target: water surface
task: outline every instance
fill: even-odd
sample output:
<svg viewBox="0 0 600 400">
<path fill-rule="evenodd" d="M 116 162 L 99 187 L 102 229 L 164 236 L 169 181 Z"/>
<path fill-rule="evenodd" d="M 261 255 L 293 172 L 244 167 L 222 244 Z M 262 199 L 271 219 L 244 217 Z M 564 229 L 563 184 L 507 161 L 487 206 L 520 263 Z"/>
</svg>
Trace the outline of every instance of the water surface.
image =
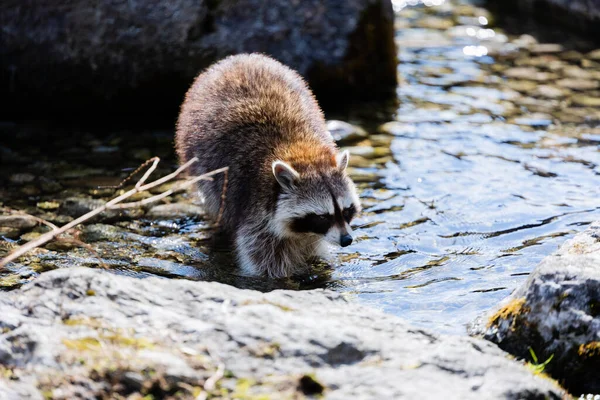
<svg viewBox="0 0 600 400">
<path fill-rule="evenodd" d="M 0 285 L 6 289 L 17 287 L 46 270 L 80 265 L 98 268 L 104 266 L 120 274 L 220 281 L 242 287 L 260 289 L 326 287 L 347 294 L 349 298 L 402 317 L 415 324 L 443 332 L 465 334 L 465 325 L 480 313 L 492 307 L 522 284 L 537 263 L 570 237 L 600 217 L 600 54 L 588 53 L 594 46 L 586 42 L 542 43 L 532 35 L 508 34 L 491 24 L 494 18 L 486 9 L 439 0 L 423 1 L 395 1 L 399 66 L 398 105 L 363 106 L 327 116 L 347 120 L 368 130 L 368 137 L 357 135 L 341 143 L 352 151 L 351 174 L 359 186 L 365 212 L 353 222 L 358 240 L 353 245 L 338 252 L 332 265 L 316 265 L 314 275 L 279 281 L 238 277 L 226 244 L 217 240 L 209 222 L 196 215 L 193 196 L 184 192 L 165 201 L 172 204 L 163 209 L 137 208 L 105 216 L 72 233 L 70 237 L 87 243 L 95 253 L 69 242 L 55 242 L 22 258 L 0 274 Z M 44 125 L 2 123 L 3 136 L 11 139 L 0 146 L 2 156 L 0 194 L 4 214 L 24 211 L 60 225 L 93 206 L 120 193 L 104 186 L 116 184 L 142 161 L 156 154 L 163 159 L 156 176 L 172 171 L 176 166 L 172 148 L 172 132 L 65 129 Z M 40 226 L 30 229 L 3 229 L 0 250 L 3 254 L 48 229 Z"/>
</svg>

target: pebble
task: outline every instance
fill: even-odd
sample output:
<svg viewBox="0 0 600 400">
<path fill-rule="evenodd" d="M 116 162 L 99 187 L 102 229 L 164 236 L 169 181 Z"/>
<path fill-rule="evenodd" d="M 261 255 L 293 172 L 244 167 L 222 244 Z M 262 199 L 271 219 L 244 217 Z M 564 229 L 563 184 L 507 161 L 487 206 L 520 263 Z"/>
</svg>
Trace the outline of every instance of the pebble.
<svg viewBox="0 0 600 400">
<path fill-rule="evenodd" d="M 596 49 L 586 54 L 586 58 L 597 61 L 600 61 L 600 49 Z"/>
<path fill-rule="evenodd" d="M 572 103 L 579 106 L 588 107 L 600 107 L 600 97 L 596 97 L 581 95 L 576 95 L 578 96 L 573 96 L 571 99 Z"/>
<path fill-rule="evenodd" d="M 414 124 L 403 123 L 395 121 L 384 123 L 384 124 L 378 127 L 378 131 L 385 133 L 390 134 L 397 136 L 411 136 L 415 135 L 418 131 L 416 125 Z"/>
<path fill-rule="evenodd" d="M 593 79 L 593 74 L 589 71 L 587 71 L 579 67 L 575 66 L 570 66 L 565 68 L 564 68 L 563 72 L 566 77 L 580 79 Z"/>
<path fill-rule="evenodd" d="M 36 204 L 37 208 L 39 208 L 43 210 L 52 210 L 57 209 L 60 207 L 60 203 L 56 201 L 46 201 L 44 202 L 39 202 Z"/>
<path fill-rule="evenodd" d="M 562 87 L 574 90 L 584 91 L 585 90 L 591 90 L 596 89 L 600 87 L 600 82 L 591 80 L 577 79 L 561 79 L 556 82 L 556 84 Z"/>
<path fill-rule="evenodd" d="M 515 67 L 504 71 L 504 75 L 510 78 L 531 80 L 534 81 L 546 81 L 555 79 L 559 76 L 553 73 L 539 71 L 537 68 L 529 67 Z"/>
<path fill-rule="evenodd" d="M 534 54 L 547 53 L 559 53 L 563 51 L 564 49 L 562 45 L 558 44 L 536 44 L 532 46 L 529 48 L 530 52 Z"/>
<path fill-rule="evenodd" d="M 20 231 L 30 229 L 34 227 L 38 224 L 37 220 L 30 216 L 22 215 L 7 215 L 5 216 L 0 216 L 0 227 L 14 228 Z"/>
<path fill-rule="evenodd" d="M 554 86 L 546 85 L 540 85 L 531 93 L 535 96 L 537 96 L 551 99 L 564 98 L 567 94 L 565 89 L 558 88 Z"/>
<path fill-rule="evenodd" d="M 330 133 L 334 139 L 337 143 L 342 145 L 359 141 L 364 139 L 368 137 L 368 133 L 362 128 L 360 126 L 354 125 L 344 121 L 334 120 L 327 120 L 327 128 Z"/>
</svg>

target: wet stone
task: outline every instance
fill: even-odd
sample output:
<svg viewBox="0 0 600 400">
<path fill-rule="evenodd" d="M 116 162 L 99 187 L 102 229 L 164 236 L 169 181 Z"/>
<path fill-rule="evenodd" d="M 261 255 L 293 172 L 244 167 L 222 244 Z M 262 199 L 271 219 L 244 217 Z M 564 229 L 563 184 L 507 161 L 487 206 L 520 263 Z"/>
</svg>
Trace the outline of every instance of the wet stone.
<svg viewBox="0 0 600 400">
<path fill-rule="evenodd" d="M 556 99 L 565 97 L 569 93 L 567 90 L 553 86 L 547 85 L 539 85 L 533 90 L 531 94 L 535 96 L 547 98 L 552 99 Z"/>
<path fill-rule="evenodd" d="M 600 107 L 600 97 L 594 97 L 582 95 L 576 95 L 571 98 L 571 100 L 572 104 L 585 107 Z"/>
<path fill-rule="evenodd" d="M 5 216 L 0 216 L 0 227 L 14 228 L 20 231 L 30 229 L 36 226 L 38 223 L 33 217 L 24 215 L 9 215 Z"/>
<path fill-rule="evenodd" d="M 54 210 L 59 208 L 60 207 L 60 203 L 56 201 L 43 201 L 45 202 L 40 202 L 36 204 L 37 208 L 44 210 Z"/>
<path fill-rule="evenodd" d="M 562 45 L 558 44 L 553 44 L 547 43 L 549 44 L 537 44 L 533 45 L 529 48 L 530 52 L 534 54 L 547 53 L 559 53 L 563 51 L 564 49 Z"/>
<path fill-rule="evenodd" d="M 506 83 L 509 88 L 519 92 L 531 92 L 535 90 L 538 86 L 539 84 L 535 82 L 524 80 L 508 80 Z"/>
<path fill-rule="evenodd" d="M 27 242 L 38 238 L 42 234 L 39 232 L 29 232 L 20 236 L 20 239 Z"/>
<path fill-rule="evenodd" d="M 102 224 L 92 224 L 85 226 L 82 230 L 82 240 L 88 243 L 100 241 L 114 241 L 112 242 L 120 241 L 124 237 L 125 231 L 122 229 L 112 225 Z"/>
<path fill-rule="evenodd" d="M 362 140 L 368 137 L 368 133 L 362 128 L 344 121 L 334 120 L 327 120 L 327 128 L 330 133 L 336 142 L 341 145 L 352 143 Z"/>
<path fill-rule="evenodd" d="M 600 61 L 600 49 L 596 49 L 598 50 L 594 50 L 586 54 L 586 58 L 597 61 Z"/>
<path fill-rule="evenodd" d="M 558 75 L 552 73 L 539 71 L 537 68 L 529 67 L 515 67 L 504 71 L 504 75 L 510 78 L 529 80 L 538 81 L 545 81 L 552 80 L 558 78 Z"/>
<path fill-rule="evenodd" d="M 413 124 L 403 123 L 395 121 L 391 121 L 379 126 L 378 130 L 381 132 L 397 136 L 411 136 L 417 133 L 417 126 Z"/>
<path fill-rule="evenodd" d="M 14 184 L 20 184 L 31 183 L 35 178 L 35 176 L 29 173 L 16 173 L 18 174 L 14 174 L 9 177 L 10 182 Z"/>
<path fill-rule="evenodd" d="M 205 212 L 203 208 L 197 205 L 181 203 L 172 203 L 170 204 L 162 204 L 154 206 L 146 213 L 146 217 L 154 219 L 178 219 L 191 217 L 192 218 L 196 218 L 205 215 Z"/>
<path fill-rule="evenodd" d="M 97 199 L 81 198 L 77 197 L 73 197 L 67 199 L 62 202 L 60 209 L 60 213 L 66 215 L 76 218 L 81 216 L 97 208 L 104 206 L 106 203 L 105 201 Z"/>
<path fill-rule="evenodd" d="M 2 226 L 0 224 L 0 238 L 4 237 L 5 238 L 14 239 L 18 238 L 21 231 L 20 229 L 12 227 L 8 227 Z"/>
<path fill-rule="evenodd" d="M 417 25 L 418 27 L 423 28 L 439 30 L 443 30 L 451 28 L 454 25 L 452 21 L 448 19 L 439 18 L 437 17 L 430 16 L 428 17 L 422 18 L 418 20 Z"/>
<path fill-rule="evenodd" d="M 590 90 L 600 88 L 600 82 L 592 80 L 582 79 L 561 79 L 556 82 L 557 85 L 561 87 L 579 91 Z"/>
<path fill-rule="evenodd" d="M 566 77 L 578 79 L 593 79 L 593 75 L 591 72 L 576 66 L 570 66 L 565 68 L 564 67 L 563 73 Z"/>
</svg>

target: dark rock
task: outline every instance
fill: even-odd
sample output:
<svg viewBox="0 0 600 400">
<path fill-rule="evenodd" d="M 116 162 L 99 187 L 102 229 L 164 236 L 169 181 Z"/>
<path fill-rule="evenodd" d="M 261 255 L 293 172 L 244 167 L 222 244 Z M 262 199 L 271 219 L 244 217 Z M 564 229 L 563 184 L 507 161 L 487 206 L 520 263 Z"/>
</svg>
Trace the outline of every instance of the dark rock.
<svg viewBox="0 0 600 400">
<path fill-rule="evenodd" d="M 326 291 L 275 291 L 266 294 L 210 282 L 197 282 L 151 278 L 141 280 L 92 269 L 72 268 L 44 273 L 32 283 L 16 291 L 0 294 L 0 364 L 11 369 L 11 381 L 0 373 L 0 398 L 8 397 L 18 384 L 20 392 L 36 390 L 56 398 L 78 393 L 78 398 L 110 398 L 138 393 L 163 398 L 178 391 L 186 398 L 198 387 L 210 387 L 206 382 L 219 369 L 225 372 L 217 390 L 220 396 L 231 398 L 231 390 L 247 392 L 244 398 L 263 395 L 279 396 L 287 392 L 291 398 L 322 393 L 329 399 L 377 398 L 388 399 L 429 397 L 467 399 L 496 398 L 562 398 L 566 394 L 551 381 L 534 375 L 523 365 L 513 360 L 490 342 L 466 337 L 444 336 L 413 328 L 398 318 L 346 302 L 341 295 Z"/>
<path fill-rule="evenodd" d="M 526 13 L 531 14 L 544 23 L 551 23 L 558 22 L 572 29 L 581 31 L 590 34 L 589 39 L 599 42 L 600 26 L 600 0 L 491 0 L 495 7 L 503 11 Z"/>
<path fill-rule="evenodd" d="M 297 70 L 307 79 L 318 94 L 332 96 L 339 102 L 347 92 L 354 97 L 380 97 L 383 92 L 393 93 L 396 81 L 396 53 L 393 30 L 393 13 L 390 0 L 335 0 L 313 1 L 261 0 L 225 1 L 203 0 L 173 0 L 167 2 L 156 0 L 90 2 L 79 0 L 32 2 L 25 7 L 19 0 L 10 0 L 0 3 L 0 23 L 3 33 L 0 37 L 0 89 L 10 101 L 3 111 L 28 115 L 40 113 L 73 117 L 77 110 L 101 114 L 101 109 L 129 113 L 140 110 L 148 119 L 151 109 L 173 119 L 187 89 L 196 75 L 210 64 L 228 55 L 247 52 L 260 52 L 268 54 Z"/>
<path fill-rule="evenodd" d="M 531 360 L 530 348 L 535 353 L 539 364 L 552 357 L 549 363 L 545 366 L 544 371 L 559 381 L 573 393 L 600 393 L 600 381 L 598 373 L 600 369 L 600 224 L 597 223 L 562 246 L 559 251 L 543 260 L 536 268 L 524 286 L 517 290 L 502 308 L 492 315 L 482 319 L 488 321 L 485 327 L 480 321 L 474 332 L 485 333 L 485 338 L 494 342 L 504 349 L 520 358 Z"/>
<path fill-rule="evenodd" d="M 102 200 L 82 197 L 72 197 L 64 200 L 61 204 L 59 211 L 60 214 L 69 216 L 75 218 L 82 216 L 100 207 L 104 206 L 106 202 Z M 127 208 L 123 209 L 111 209 L 105 210 L 96 216 L 92 218 L 92 221 L 103 220 L 115 220 L 139 217 L 143 215 L 143 211 L 138 208 Z"/>
<path fill-rule="evenodd" d="M 0 227 L 8 227 L 17 229 L 21 231 L 29 229 L 35 227 L 38 223 L 36 219 L 30 216 L 26 215 L 7 215 L 3 216 L 0 216 Z"/>
</svg>

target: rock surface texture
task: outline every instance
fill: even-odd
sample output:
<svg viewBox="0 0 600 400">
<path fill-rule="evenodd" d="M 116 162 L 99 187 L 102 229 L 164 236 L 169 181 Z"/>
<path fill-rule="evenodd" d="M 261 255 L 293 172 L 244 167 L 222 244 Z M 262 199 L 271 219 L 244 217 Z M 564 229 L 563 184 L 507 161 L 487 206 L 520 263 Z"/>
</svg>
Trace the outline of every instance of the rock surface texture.
<svg viewBox="0 0 600 400">
<path fill-rule="evenodd" d="M 151 109 L 176 112 L 186 90 L 196 75 L 211 63 L 228 55 L 245 52 L 260 52 L 269 54 L 300 72 L 317 92 L 342 98 L 342 92 L 375 96 L 384 91 L 394 92 L 396 78 L 396 51 L 393 36 L 393 11 L 389 0 L 321 0 L 299 1 L 277 0 L 173 0 L 168 2 L 156 0 L 123 1 L 107 0 L 92 2 L 81 0 L 23 2 L 19 0 L 11 0 L 0 3 L 0 23 L 3 33 L 0 37 L 0 89 L 11 100 L 9 112 L 62 112 L 72 116 L 74 111 L 97 107 L 117 109 L 122 113 Z"/>
<path fill-rule="evenodd" d="M 519 357 L 531 360 L 529 347 L 534 351 L 540 363 L 552 357 L 543 370 L 556 379 L 573 393 L 600 393 L 600 223 L 596 223 L 587 230 L 566 243 L 554 254 L 544 259 L 536 268 L 524 286 L 517 290 L 503 307 L 489 318 L 488 326 L 485 330 L 485 338 L 494 342 L 507 351 Z"/>
<path fill-rule="evenodd" d="M 561 398 L 565 393 L 551 381 L 534 375 L 523 365 L 510 359 L 492 343 L 466 337 L 440 336 L 408 326 L 402 320 L 350 304 L 338 295 L 327 291 L 294 292 L 278 291 L 265 294 L 212 283 L 169 280 L 154 278 L 140 280 L 91 269 L 75 268 L 48 272 L 21 289 L 0 295 L 0 399 L 34 398 L 120 398 L 136 393 L 151 394 L 156 398 L 201 398 L 205 390 L 215 398 L 287 398 L 304 398 L 319 394 L 332 399 L 388 399 L 428 397 L 450 399 L 510 398 L 515 399 Z"/>
</svg>

